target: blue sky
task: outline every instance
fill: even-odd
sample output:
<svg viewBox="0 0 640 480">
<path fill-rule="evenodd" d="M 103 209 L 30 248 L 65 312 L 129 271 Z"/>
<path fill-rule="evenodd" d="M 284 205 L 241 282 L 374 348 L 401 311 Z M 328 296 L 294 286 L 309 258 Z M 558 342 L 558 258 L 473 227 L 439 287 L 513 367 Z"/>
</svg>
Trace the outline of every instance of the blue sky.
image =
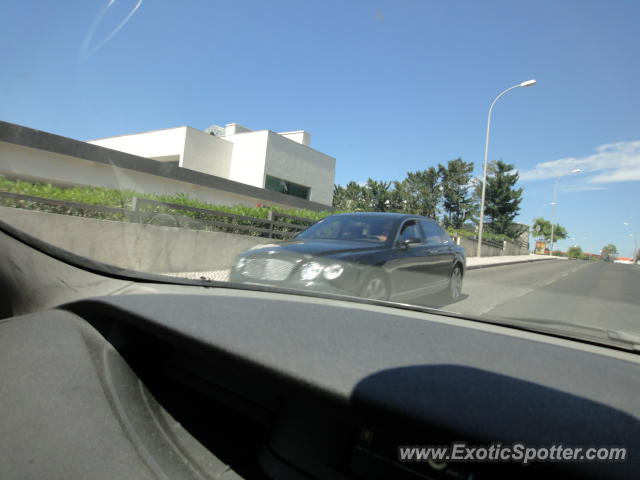
<svg viewBox="0 0 640 480">
<path fill-rule="evenodd" d="M 504 88 L 534 77 L 539 81 L 535 87 L 515 90 L 499 101 L 494 112 L 490 157 L 515 164 L 522 173 L 525 196 L 520 221 L 530 223 L 535 216 L 550 217 L 554 177 L 577 167 L 585 172 L 561 179 L 557 217 L 575 239 L 559 244 L 564 248 L 575 243 L 594 253 L 607 243 L 615 243 L 623 254 L 630 255 L 634 243 L 628 234 L 640 235 L 639 191 L 640 185 L 640 2 L 624 1 L 384 1 L 198 1 L 164 2 L 141 0 L 40 2 L 5 0 L 0 5 L 2 74 L 0 78 L 0 119 L 79 139 L 89 139 L 181 125 L 199 127 L 236 122 L 251 128 L 281 131 L 303 129 L 311 132 L 314 147 L 337 158 L 336 182 L 401 179 L 406 173 L 458 157 L 475 162 L 477 175 L 481 172 L 487 111 L 492 98 Z"/>
</svg>

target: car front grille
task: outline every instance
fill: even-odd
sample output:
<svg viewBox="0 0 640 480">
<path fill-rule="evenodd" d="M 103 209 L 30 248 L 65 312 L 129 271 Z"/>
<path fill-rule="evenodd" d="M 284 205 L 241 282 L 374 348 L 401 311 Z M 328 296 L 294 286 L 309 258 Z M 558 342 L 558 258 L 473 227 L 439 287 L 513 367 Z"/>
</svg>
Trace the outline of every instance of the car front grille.
<svg viewBox="0 0 640 480">
<path fill-rule="evenodd" d="M 247 261 L 242 274 L 248 278 L 273 281 L 282 281 L 286 279 L 294 268 L 295 264 L 291 262 L 284 260 L 272 258 L 255 258 Z"/>
</svg>

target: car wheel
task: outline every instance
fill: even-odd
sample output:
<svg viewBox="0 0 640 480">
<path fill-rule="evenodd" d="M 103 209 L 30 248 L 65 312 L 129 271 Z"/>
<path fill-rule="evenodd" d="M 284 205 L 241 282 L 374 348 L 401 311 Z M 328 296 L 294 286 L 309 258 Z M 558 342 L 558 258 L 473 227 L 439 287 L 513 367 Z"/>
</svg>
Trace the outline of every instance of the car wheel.
<svg viewBox="0 0 640 480">
<path fill-rule="evenodd" d="M 378 275 L 370 275 L 367 279 L 362 290 L 362 297 L 371 299 L 382 300 L 387 300 L 389 295 L 387 283 L 384 278 Z"/>
<path fill-rule="evenodd" d="M 450 301 L 457 301 L 460 297 L 462 293 L 462 283 L 463 277 L 462 270 L 460 265 L 456 265 L 452 271 L 447 291 L 447 295 Z"/>
</svg>

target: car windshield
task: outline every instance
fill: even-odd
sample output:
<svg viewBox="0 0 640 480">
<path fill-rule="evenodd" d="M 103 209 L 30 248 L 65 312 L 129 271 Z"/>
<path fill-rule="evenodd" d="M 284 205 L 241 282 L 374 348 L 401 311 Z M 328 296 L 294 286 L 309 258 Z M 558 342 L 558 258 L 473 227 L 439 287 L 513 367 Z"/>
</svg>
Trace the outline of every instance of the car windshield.
<svg viewBox="0 0 640 480">
<path fill-rule="evenodd" d="M 351 241 L 361 241 L 379 243 L 383 243 L 389 240 L 396 222 L 388 218 L 381 216 L 360 216 L 362 215 L 348 216 L 341 216 L 329 217 L 318 222 L 299 234 L 296 238 L 309 239 L 344 240 Z"/>
<path fill-rule="evenodd" d="M 640 176 L 639 4 L 635 2 L 396 2 L 392 1 L 226 2 L 155 2 L 124 0 L 45 2 L 5 0 L 0 8 L 3 24 L 0 135 L 0 219 L 6 226 L 79 257 L 127 272 L 160 275 L 165 281 L 294 292 L 300 295 L 429 311 L 640 350 L 640 214 L 637 207 Z"/>
</svg>

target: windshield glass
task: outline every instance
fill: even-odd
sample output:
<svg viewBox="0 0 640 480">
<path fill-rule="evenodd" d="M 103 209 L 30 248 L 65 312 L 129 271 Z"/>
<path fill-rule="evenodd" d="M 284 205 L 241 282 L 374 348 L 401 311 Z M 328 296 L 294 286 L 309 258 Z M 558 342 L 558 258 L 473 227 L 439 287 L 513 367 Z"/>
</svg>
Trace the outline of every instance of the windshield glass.
<svg viewBox="0 0 640 480">
<path fill-rule="evenodd" d="M 389 2 L 147 2 L 140 0 L 41 2 L 8 0 L 0 8 L 3 20 L 0 144 L 0 220 L 47 243 L 103 264 L 180 279 L 227 282 L 240 289 L 256 285 L 291 291 L 388 302 L 398 309 L 407 304 L 579 338 L 635 346 L 640 335 L 640 214 L 637 209 L 640 180 L 639 4 L 635 2 Z"/>
<path fill-rule="evenodd" d="M 389 240 L 395 221 L 383 216 L 376 217 L 372 216 L 359 216 L 361 215 L 345 216 L 333 216 L 322 220 L 300 233 L 296 238 L 305 239 L 321 239 L 338 240 L 361 241 L 379 243 L 383 243 Z"/>
</svg>

